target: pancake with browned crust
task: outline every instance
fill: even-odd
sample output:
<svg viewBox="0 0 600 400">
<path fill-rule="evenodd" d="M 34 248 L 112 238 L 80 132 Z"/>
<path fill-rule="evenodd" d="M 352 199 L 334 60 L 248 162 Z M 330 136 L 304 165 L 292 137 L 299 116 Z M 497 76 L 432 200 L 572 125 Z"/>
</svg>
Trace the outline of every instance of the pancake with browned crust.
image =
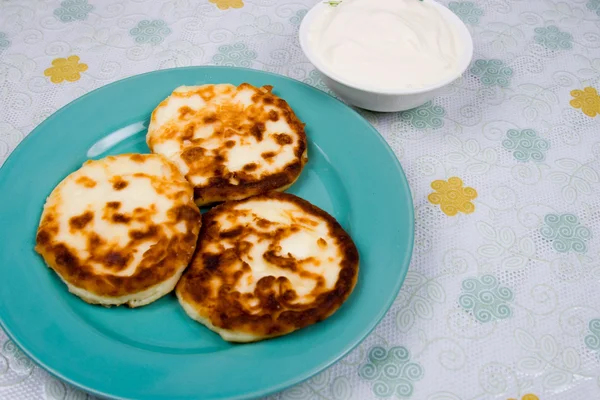
<svg viewBox="0 0 600 400">
<path fill-rule="evenodd" d="M 203 214 L 203 223 L 196 252 L 192 262 L 177 286 L 176 293 L 181 304 L 189 316 L 221 335 L 224 340 L 236 342 L 251 342 L 283 335 L 323 320 L 335 312 L 352 292 L 358 276 L 359 256 L 353 241 L 332 216 L 304 200 L 291 194 L 273 192 L 244 200 L 224 203 Z"/>
<path fill-rule="evenodd" d="M 164 155 L 176 164 L 180 170 L 193 185 L 196 203 L 202 205 L 229 200 L 237 200 L 274 190 L 282 191 L 290 187 L 298 178 L 307 160 L 307 145 L 304 127 L 287 102 L 271 93 L 272 88 L 268 86 L 258 88 L 244 82 L 237 87 L 230 84 L 213 84 L 178 88 L 153 111 L 146 141 L 153 152 Z"/>
<path fill-rule="evenodd" d="M 174 165 L 160 155 L 125 154 L 87 162 L 78 170 L 69 175 L 55 188 L 46 201 L 36 239 L 36 250 L 65 283 L 70 291 L 87 302 L 109 306 L 124 304 L 133 307 L 145 305 L 172 291 L 192 257 L 196 244 L 201 222 L 199 210 L 193 201 L 193 189 Z"/>
</svg>

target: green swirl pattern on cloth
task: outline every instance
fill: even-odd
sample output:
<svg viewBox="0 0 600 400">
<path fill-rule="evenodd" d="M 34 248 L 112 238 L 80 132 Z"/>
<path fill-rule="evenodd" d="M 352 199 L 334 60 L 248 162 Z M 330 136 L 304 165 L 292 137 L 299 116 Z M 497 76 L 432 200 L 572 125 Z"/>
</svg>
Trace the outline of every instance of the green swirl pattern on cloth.
<svg viewBox="0 0 600 400">
<path fill-rule="evenodd" d="M 223 45 L 218 48 L 218 53 L 212 57 L 212 61 L 217 65 L 239 67 L 251 67 L 253 62 L 257 57 L 257 53 L 254 51 L 248 48 L 246 44 L 242 42 L 238 42 L 231 45 Z"/>
<path fill-rule="evenodd" d="M 6 33 L 2 32 L 0 32 L 0 51 L 9 47 L 10 46 L 10 42 L 7 37 Z"/>
<path fill-rule="evenodd" d="M 589 0 L 586 5 L 586 8 L 591 11 L 595 12 L 599 17 L 600 15 L 600 0 Z"/>
<path fill-rule="evenodd" d="M 519 130 L 511 129 L 507 131 L 506 139 L 501 144 L 508 150 L 512 151 L 515 159 L 522 162 L 526 162 L 532 160 L 537 162 L 544 161 L 546 156 L 546 151 L 550 148 L 550 144 L 546 139 L 540 138 L 534 130 L 530 129 Z"/>
<path fill-rule="evenodd" d="M 359 375 L 362 379 L 373 382 L 372 389 L 374 395 L 381 398 L 388 398 L 394 396 L 401 398 L 408 398 L 412 396 L 414 390 L 413 383 L 421 379 L 424 375 L 422 366 L 416 362 L 411 362 L 411 356 L 409 351 L 403 346 L 398 346 L 386 349 L 380 346 L 373 346 L 368 353 L 368 361 L 359 367 Z"/>
<path fill-rule="evenodd" d="M 592 234 L 590 229 L 580 224 L 578 217 L 572 214 L 547 214 L 544 219 L 544 224 L 540 229 L 541 235 L 546 239 L 552 241 L 552 246 L 557 252 L 566 253 L 572 251 L 579 253 L 583 253 L 587 252 L 587 247 L 586 242 L 591 238 Z"/>
<path fill-rule="evenodd" d="M 465 24 L 474 25 L 479 24 L 479 20 L 484 14 L 484 10 L 479 7 L 473 2 L 470 1 L 466 2 L 460 2 L 452 1 L 448 4 L 448 8 L 454 12 Z"/>
<path fill-rule="evenodd" d="M 315 87 L 323 91 L 328 93 L 333 94 L 325 84 L 322 79 L 320 73 L 316 70 L 312 70 L 308 75 L 303 81 L 303 82 Z"/>
<path fill-rule="evenodd" d="M 134 38 L 136 43 L 140 44 L 144 44 L 148 43 L 154 45 L 161 43 L 171 32 L 171 30 L 163 20 L 143 20 L 138 23 L 136 27 L 132 28 L 129 33 Z"/>
<path fill-rule="evenodd" d="M 512 301 L 514 297 L 512 290 L 504 286 L 500 286 L 496 278 L 491 275 L 485 275 L 480 278 L 471 278 L 465 279 L 462 283 L 462 293 L 459 298 L 459 303 L 462 308 L 472 313 L 478 321 L 484 323 L 508 318 L 512 315 L 512 311 L 507 303 Z"/>
<path fill-rule="evenodd" d="M 431 129 L 437 129 L 443 127 L 444 123 L 443 117 L 447 114 L 444 108 L 438 105 L 434 105 L 432 101 L 430 101 L 421 106 L 411 110 L 401 112 L 400 115 L 401 119 L 411 124 L 415 128 L 421 130 L 430 128 Z"/>
<path fill-rule="evenodd" d="M 299 26 L 302 21 L 302 20 L 307 13 L 309 11 L 306 9 L 300 9 L 302 10 L 298 10 L 293 16 L 289 18 L 289 21 L 292 25 Z"/>
<path fill-rule="evenodd" d="M 88 0 L 65 0 L 60 3 L 60 7 L 54 10 L 54 15 L 61 21 L 66 23 L 71 22 L 78 20 L 81 21 L 87 19 L 89 12 L 95 8 L 92 5 L 88 4 Z"/>
<path fill-rule="evenodd" d="M 550 25 L 546 27 L 541 27 L 535 28 L 535 35 L 534 40 L 539 44 L 545 47 L 550 50 L 562 50 L 570 49 L 574 46 L 572 44 L 573 36 L 569 33 L 560 31 L 558 27 L 554 25 Z"/>
<path fill-rule="evenodd" d="M 18 370 L 28 370 L 34 367 L 34 363 L 16 346 L 12 340 L 7 340 L 2 347 L 0 354 L 6 357 L 8 357 L 15 361 L 11 363 L 11 367 Z"/>
<path fill-rule="evenodd" d="M 596 351 L 600 350 L 600 319 L 592 319 L 589 323 L 588 327 L 591 333 L 585 337 L 584 341 L 586 346 L 590 349 Z"/>
<path fill-rule="evenodd" d="M 510 80 L 513 75 L 513 69 L 505 65 L 503 61 L 496 59 L 487 60 L 477 59 L 470 70 L 471 73 L 479 78 L 482 84 L 486 86 L 493 86 L 508 87 L 510 84 Z"/>
</svg>

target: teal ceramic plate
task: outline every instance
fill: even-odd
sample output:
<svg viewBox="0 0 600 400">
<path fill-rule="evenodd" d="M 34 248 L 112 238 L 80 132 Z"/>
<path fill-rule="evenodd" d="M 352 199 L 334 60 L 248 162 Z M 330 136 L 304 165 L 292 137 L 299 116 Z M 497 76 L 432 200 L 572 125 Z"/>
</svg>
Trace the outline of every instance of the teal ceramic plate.
<svg viewBox="0 0 600 400">
<path fill-rule="evenodd" d="M 288 78 L 252 70 L 218 67 L 193 67 L 154 72 L 129 78 L 98 89 L 64 107 L 37 127 L 15 150 L 0 171 L 0 317 L 2 326 L 17 345 L 36 362 L 56 376 L 96 395 L 121 399 L 231 399 L 254 398 L 278 391 L 309 378 L 338 360 L 363 340 L 384 315 L 394 300 L 404 279 L 412 252 L 414 223 L 411 196 L 406 179 L 395 156 L 378 132 L 350 108 L 319 90 Z M 220 337 L 187 317 L 172 294 L 140 309 L 114 308 L 110 309 L 89 305 L 69 293 L 64 285 L 33 251 L 35 234 L 44 201 L 57 183 L 88 159 L 127 152 L 149 152 L 145 142 L 145 129 L 152 109 L 177 86 L 224 82 L 236 84 L 274 85 L 274 93 L 286 99 L 306 126 L 309 143 L 309 161 L 299 180 L 290 191 L 310 201 L 332 214 L 354 238 L 361 256 L 360 272 L 357 286 L 350 298 L 331 318 L 285 337 L 253 344 L 235 345 L 224 342 Z"/>
</svg>

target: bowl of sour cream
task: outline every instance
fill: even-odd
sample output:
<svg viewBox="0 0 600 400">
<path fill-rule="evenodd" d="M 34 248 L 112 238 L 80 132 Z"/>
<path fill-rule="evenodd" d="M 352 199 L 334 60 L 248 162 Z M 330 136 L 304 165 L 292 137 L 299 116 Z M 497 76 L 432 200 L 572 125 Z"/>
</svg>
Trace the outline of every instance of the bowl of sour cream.
<svg viewBox="0 0 600 400">
<path fill-rule="evenodd" d="M 374 111 L 388 112 L 401 111 L 417 107 L 432 99 L 444 87 L 461 76 L 471 62 L 473 54 L 473 42 L 467 27 L 452 11 L 432 0 L 343 0 L 319 2 L 307 13 L 301 25 L 299 35 L 301 47 L 308 59 L 320 72 L 326 85 L 345 101 L 358 107 Z"/>
</svg>

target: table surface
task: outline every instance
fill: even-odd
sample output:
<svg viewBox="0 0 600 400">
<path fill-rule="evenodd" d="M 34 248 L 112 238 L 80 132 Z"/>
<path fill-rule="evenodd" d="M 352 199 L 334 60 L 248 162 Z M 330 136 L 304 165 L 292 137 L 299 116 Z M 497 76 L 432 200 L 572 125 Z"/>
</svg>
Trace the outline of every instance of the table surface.
<svg viewBox="0 0 600 400">
<path fill-rule="evenodd" d="M 272 399 L 360 400 L 390 397 L 434 400 L 507 399 L 600 399 L 600 93 L 600 0 L 474 0 L 444 2 L 469 26 L 475 41 L 474 61 L 465 74 L 435 100 L 407 113 L 380 114 L 360 111 L 385 137 L 404 166 L 413 193 L 416 223 L 415 251 L 407 278 L 395 304 L 375 331 L 350 355 L 313 379 L 279 394 Z M 319 76 L 301 52 L 297 37 L 298 25 L 315 0 L 38 0 L 0 0 L 0 163 L 36 125 L 65 104 L 91 90 L 125 77 L 162 68 L 210 64 L 248 67 L 283 74 L 327 90 Z M 72 399 L 92 398 L 38 369 L 0 330 L 0 399 Z M 405 350 L 409 356 L 401 360 L 391 356 Z M 397 377 L 409 365 L 413 373 Z"/>
</svg>

